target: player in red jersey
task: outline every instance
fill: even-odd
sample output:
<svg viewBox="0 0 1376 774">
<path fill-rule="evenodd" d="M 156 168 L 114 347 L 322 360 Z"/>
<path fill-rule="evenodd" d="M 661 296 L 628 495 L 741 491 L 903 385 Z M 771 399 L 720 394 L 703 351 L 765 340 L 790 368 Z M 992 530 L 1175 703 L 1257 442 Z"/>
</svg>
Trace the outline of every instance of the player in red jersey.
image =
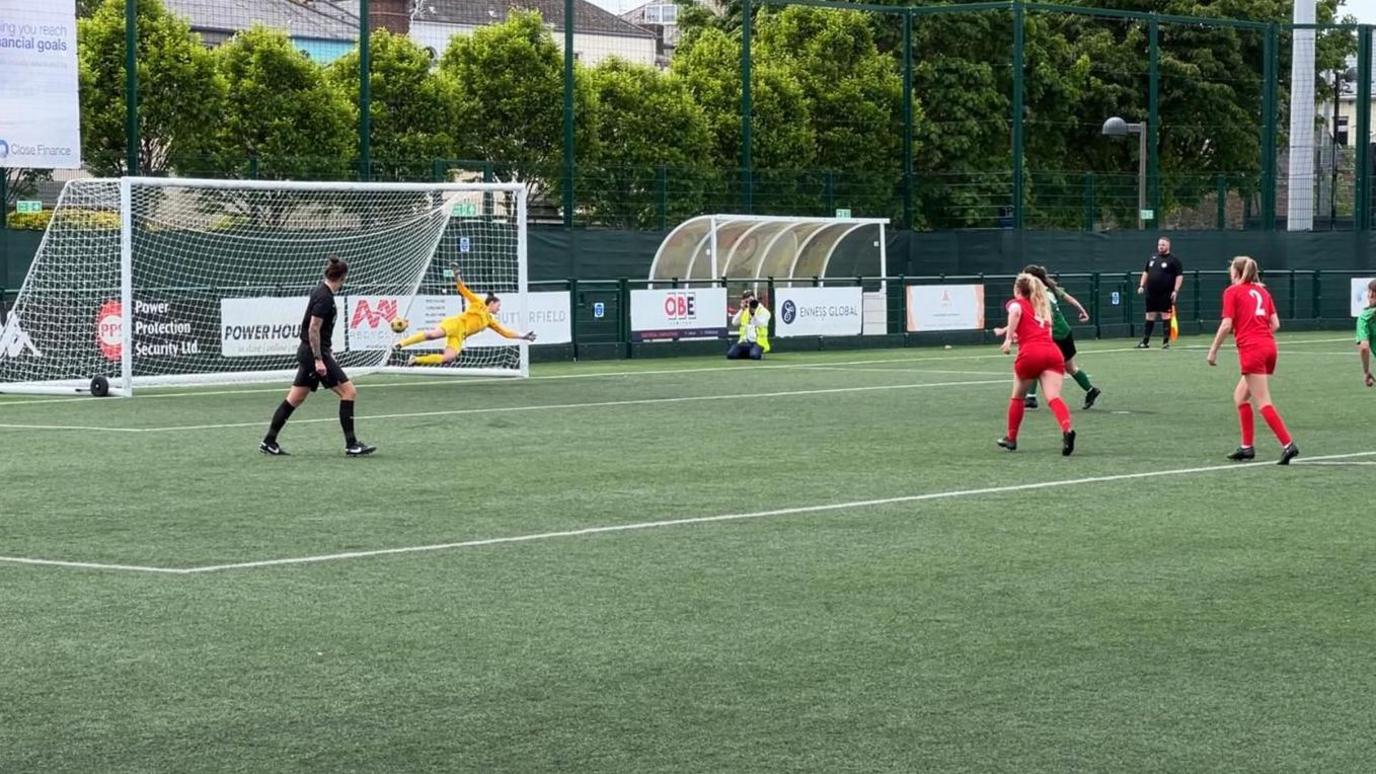
<svg viewBox="0 0 1376 774">
<path fill-rule="evenodd" d="M 1271 401 L 1269 390 L 1269 376 L 1274 373 L 1277 360 L 1277 352 L 1274 332 L 1279 329 L 1279 321 L 1271 295 L 1258 280 L 1259 269 L 1256 261 L 1249 257 L 1242 256 L 1233 259 L 1230 267 L 1231 285 L 1223 294 L 1221 322 L 1207 355 L 1209 366 L 1216 366 L 1219 347 L 1231 330 L 1236 340 L 1241 376 L 1233 393 L 1241 428 L 1241 446 L 1227 458 L 1237 461 L 1254 459 L 1254 420 L 1252 408 L 1256 407 L 1283 447 L 1279 464 L 1287 466 L 1300 452 Z"/>
<path fill-rule="evenodd" d="M 1015 340 L 1019 346 L 1014 366 L 1015 381 L 1008 411 L 1008 428 L 1006 436 L 996 441 L 999 446 L 1010 451 L 1016 450 L 1018 431 L 1025 412 L 1025 397 L 1032 384 L 1039 381 L 1048 406 L 1060 425 L 1063 433 L 1062 455 L 1068 456 L 1073 453 L 1076 435 L 1072 427 L 1069 410 L 1060 396 L 1065 370 L 1063 355 L 1051 338 L 1052 314 L 1047 287 L 1036 277 L 1027 273 L 1017 275 L 1014 285 L 1014 297 L 1006 305 L 1008 316 L 1007 327 L 995 329 L 995 334 L 1004 337 L 1001 350 L 1008 355 Z"/>
</svg>

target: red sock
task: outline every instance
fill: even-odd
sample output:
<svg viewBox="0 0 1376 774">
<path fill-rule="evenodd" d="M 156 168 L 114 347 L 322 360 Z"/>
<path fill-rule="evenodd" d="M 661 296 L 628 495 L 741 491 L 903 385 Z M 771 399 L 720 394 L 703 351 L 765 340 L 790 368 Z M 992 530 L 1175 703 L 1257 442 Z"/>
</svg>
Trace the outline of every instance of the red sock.
<svg viewBox="0 0 1376 774">
<path fill-rule="evenodd" d="M 1006 436 L 1009 440 L 1016 441 L 1021 423 L 1025 413 L 1025 404 L 1023 398 L 1011 398 L 1008 410 L 1008 427 Z"/>
<path fill-rule="evenodd" d="M 1068 408 L 1061 398 L 1057 397 L 1049 401 L 1047 405 L 1057 420 L 1063 432 L 1069 432 L 1072 426 L 1070 415 Z"/>
<path fill-rule="evenodd" d="M 1283 421 L 1273 405 L 1268 404 L 1260 409 L 1260 413 L 1274 434 L 1282 445 L 1289 445 L 1292 440 L 1290 435 Z"/>
<path fill-rule="evenodd" d="M 1255 429 L 1253 412 L 1250 403 L 1245 403 L 1237 406 L 1241 431 L 1241 446 L 1245 448 L 1249 448 L 1253 446 Z"/>
</svg>

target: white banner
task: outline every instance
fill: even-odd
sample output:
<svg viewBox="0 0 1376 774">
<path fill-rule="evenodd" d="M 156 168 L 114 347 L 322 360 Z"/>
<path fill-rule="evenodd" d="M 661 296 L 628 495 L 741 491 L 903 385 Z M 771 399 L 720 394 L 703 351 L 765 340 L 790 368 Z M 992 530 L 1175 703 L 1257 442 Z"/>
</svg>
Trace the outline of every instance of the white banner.
<svg viewBox="0 0 1376 774">
<path fill-rule="evenodd" d="M 347 321 L 347 334 L 345 339 L 336 341 L 338 350 L 357 351 L 378 351 L 390 349 L 398 336 L 390 329 L 391 320 L 407 315 L 412 296 L 371 296 L 348 296 L 345 301 L 344 316 Z M 418 303 L 421 297 L 415 297 Z M 416 309 L 422 308 L 416 304 Z"/>
<path fill-rule="evenodd" d="M 1351 279 L 1350 304 L 1350 312 L 1352 317 L 1359 317 L 1361 313 L 1367 306 L 1367 287 L 1373 278 L 1355 278 Z"/>
<path fill-rule="evenodd" d="M 523 334 L 533 330 L 537 336 L 536 344 L 564 344 L 572 342 L 570 295 L 568 292 L 555 291 L 551 292 L 532 292 L 527 294 L 527 320 L 524 325 L 520 322 L 516 299 L 504 300 L 498 319 L 503 326 L 519 334 Z M 519 341 L 507 339 L 489 329 L 473 336 L 467 341 L 475 346 L 517 345 Z"/>
<path fill-rule="evenodd" d="M 75 0 L 0 0 L 0 167 L 56 168 L 75 169 L 81 166 L 80 120 L 78 93 L 77 33 Z"/>
<path fill-rule="evenodd" d="M 909 285 L 907 289 L 907 332 L 978 329 L 984 329 L 984 285 Z"/>
<path fill-rule="evenodd" d="M 308 296 L 288 297 L 221 298 L 221 340 L 222 354 L 227 357 L 243 357 L 291 354 L 296 352 L 301 341 L 301 325 L 309 300 Z M 332 335 L 332 346 L 337 351 L 344 351 L 346 318 L 342 298 L 336 297 L 336 307 L 339 311 Z"/>
<path fill-rule="evenodd" d="M 390 330 L 390 320 L 404 316 L 410 324 L 407 334 L 434 328 L 445 318 L 463 313 L 465 306 L 462 296 L 457 294 L 440 295 L 417 295 L 408 307 L 408 298 L 403 296 L 349 296 L 347 300 L 348 337 L 347 346 L 350 351 L 373 351 L 389 349 L 399 336 Z M 502 310 L 497 316 L 499 323 L 520 335 L 533 330 L 537 333 L 537 344 L 558 344 L 572 342 L 570 300 L 568 292 L 538 292 L 527 294 L 527 323 L 521 324 L 517 298 L 504 297 Z M 508 339 L 489 329 L 475 334 L 466 340 L 465 347 L 517 346 L 520 340 Z M 407 349 L 441 351 L 445 345 L 443 338 L 418 344 Z"/>
<path fill-rule="evenodd" d="M 859 287 L 838 288 L 776 288 L 775 333 L 776 337 L 846 335 L 860 335 L 863 327 L 863 290 Z"/>
<path fill-rule="evenodd" d="M 631 324 L 632 338 L 637 341 L 697 338 L 719 338 L 726 335 L 729 321 L 727 311 L 727 293 L 725 288 L 645 290 L 631 290 Z"/>
</svg>

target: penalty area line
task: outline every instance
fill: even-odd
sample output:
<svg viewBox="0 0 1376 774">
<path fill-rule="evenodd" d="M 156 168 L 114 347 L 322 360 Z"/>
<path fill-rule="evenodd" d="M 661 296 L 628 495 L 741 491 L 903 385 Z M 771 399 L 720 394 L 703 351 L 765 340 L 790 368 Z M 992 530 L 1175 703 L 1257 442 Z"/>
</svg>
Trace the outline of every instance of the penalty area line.
<svg viewBox="0 0 1376 774">
<path fill-rule="evenodd" d="M 758 511 L 619 524 L 434 544 L 353 551 L 315 555 L 177 568 L 53 560 L 17 557 L 0 557 L 0 563 L 172 575 L 192 575 L 320 563 L 397 555 L 414 554 L 637 531 L 680 526 L 752 520 L 851 510 L 893 505 L 1079 486 L 1121 481 L 1196 475 L 1221 471 L 1256 470 L 1274 465 L 1269 462 L 1253 462 L 1170 469 L 927 493 L 886 498 L 850 501 Z M 1376 450 L 1314 457 L 1304 460 L 1304 464 L 1314 465 L 1326 462 L 1376 456 Z"/>
</svg>

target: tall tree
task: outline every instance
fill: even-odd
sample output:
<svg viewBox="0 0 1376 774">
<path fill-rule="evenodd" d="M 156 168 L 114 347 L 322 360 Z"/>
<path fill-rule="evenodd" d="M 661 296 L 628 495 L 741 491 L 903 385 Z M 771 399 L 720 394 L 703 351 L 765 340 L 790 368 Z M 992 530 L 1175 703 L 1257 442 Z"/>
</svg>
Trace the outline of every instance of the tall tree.
<svg viewBox="0 0 1376 774">
<path fill-rule="evenodd" d="M 223 109 L 225 88 L 212 56 L 184 21 L 169 13 L 159 0 L 136 0 L 138 26 L 137 51 L 139 91 L 139 155 L 141 173 L 162 174 L 172 171 L 194 173 L 206 164 L 214 143 L 214 130 Z M 116 175 L 125 174 L 125 0 L 105 0 L 90 18 L 80 19 L 78 29 L 83 156 L 89 170 L 97 174 Z"/>
<path fill-rule="evenodd" d="M 789 64 L 765 55 L 755 57 L 752 69 L 752 167 L 761 173 L 755 177 L 757 209 L 796 213 L 802 205 L 803 174 L 816 172 L 816 135 L 812 124 L 810 107 L 803 88 Z M 740 39 L 712 26 L 696 33 L 689 44 L 679 47 L 670 70 L 683 80 L 695 100 L 703 107 L 714 142 L 713 161 L 731 174 L 732 184 L 714 209 L 737 209 L 739 201 L 738 179 L 742 157 Z"/>
<path fill-rule="evenodd" d="M 563 55 L 537 12 L 513 11 L 503 23 L 477 29 L 471 35 L 455 36 L 441 59 L 441 72 L 452 85 L 465 121 L 459 144 L 461 155 L 495 162 L 500 177 L 525 181 L 534 196 L 547 196 L 562 191 L 564 143 Z M 574 118 L 576 146 L 580 159 L 595 159 L 598 118 L 595 100 L 583 67 L 575 68 Z"/>
<path fill-rule="evenodd" d="M 838 175 L 841 195 L 837 203 L 871 215 L 896 215 L 899 210 L 897 196 L 902 175 L 902 82 L 895 57 L 879 52 L 869 17 L 861 13 L 793 6 L 776 13 L 762 13 L 757 23 L 756 50 L 763 61 L 785 64 L 796 77 L 809 104 L 816 149 L 815 165 L 829 174 Z"/>
<path fill-rule="evenodd" d="M 293 179 L 321 179 L 345 176 L 350 172 L 348 160 L 355 156 L 357 135 L 354 129 L 354 115 L 343 91 L 327 79 L 322 68 L 298 50 L 283 31 L 258 26 L 239 33 L 217 51 L 219 67 L 227 86 L 226 106 L 218 124 L 218 150 L 228 168 L 243 171 L 249 163 L 261 177 Z"/>
<path fill-rule="evenodd" d="M 371 74 L 371 155 L 381 177 L 424 179 L 429 178 L 435 160 L 452 157 L 464 118 L 457 110 L 456 95 L 451 85 L 435 72 L 430 55 L 410 38 L 379 29 L 370 35 Z M 335 61 L 329 69 L 329 77 L 346 95 L 351 105 L 358 104 L 359 58 L 355 50 Z"/>
<path fill-rule="evenodd" d="M 719 176 L 711 162 L 712 144 L 706 116 L 679 77 L 611 57 L 588 72 L 599 108 L 609 119 L 599 123 L 599 153 L 594 163 L 580 163 L 580 190 L 584 192 L 593 218 L 603 224 L 634 228 L 659 227 L 661 215 L 667 225 L 703 211 L 707 186 L 718 182 Z"/>
</svg>

